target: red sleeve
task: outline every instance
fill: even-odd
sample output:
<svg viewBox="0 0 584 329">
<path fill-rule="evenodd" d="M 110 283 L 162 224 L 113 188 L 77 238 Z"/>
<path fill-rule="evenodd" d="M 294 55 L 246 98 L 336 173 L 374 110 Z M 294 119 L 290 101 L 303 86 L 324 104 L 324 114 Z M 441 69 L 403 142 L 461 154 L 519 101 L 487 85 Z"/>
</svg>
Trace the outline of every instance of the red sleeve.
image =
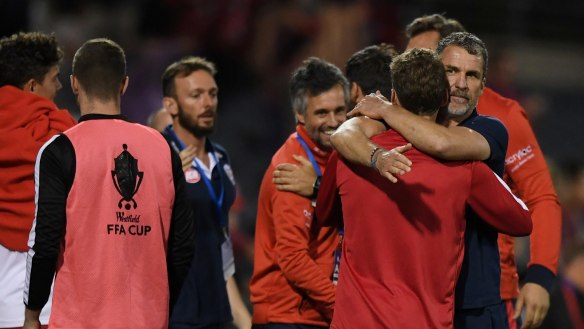
<svg viewBox="0 0 584 329">
<path fill-rule="evenodd" d="M 315 224 L 317 227 L 328 226 L 340 226 L 342 222 L 342 209 L 341 202 L 336 183 L 336 172 L 338 160 L 338 153 L 333 152 L 330 157 L 323 175 L 317 197 L 315 213 L 316 217 Z"/>
<path fill-rule="evenodd" d="M 561 241 L 561 210 L 544 157 L 524 111 L 518 103 L 514 102 L 508 114 L 508 119 L 504 122 L 507 126 L 509 134 L 509 142 L 505 168 L 506 179 L 513 190 L 526 204 L 530 210 L 533 222 L 533 231 L 530 237 L 530 246 L 531 254 L 529 266 L 536 264 L 546 267 L 555 274 L 557 270 Z"/>
<path fill-rule="evenodd" d="M 471 163 L 472 177 L 468 203 L 480 218 L 497 230 L 502 233 L 514 236 L 525 236 L 530 234 L 532 229 L 532 222 L 527 208 L 523 202 L 514 196 L 506 184 L 493 172 L 483 163 L 476 162 Z"/>
<path fill-rule="evenodd" d="M 273 198 L 273 207 L 274 227 L 276 239 L 275 252 L 277 261 L 283 274 L 290 283 L 301 290 L 313 301 L 313 305 L 324 315 L 331 318 L 334 306 L 335 294 L 335 287 L 330 279 L 330 273 L 324 273 L 320 266 L 316 264 L 309 254 L 310 229 L 312 223 L 313 209 L 310 199 L 289 192 L 275 191 Z"/>
</svg>

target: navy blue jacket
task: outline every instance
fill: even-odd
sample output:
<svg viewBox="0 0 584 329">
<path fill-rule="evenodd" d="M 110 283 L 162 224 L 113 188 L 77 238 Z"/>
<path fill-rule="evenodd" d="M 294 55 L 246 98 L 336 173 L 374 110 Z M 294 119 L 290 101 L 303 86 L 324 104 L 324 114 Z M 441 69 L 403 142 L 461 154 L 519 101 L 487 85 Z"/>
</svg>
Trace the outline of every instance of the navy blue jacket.
<svg viewBox="0 0 584 329">
<path fill-rule="evenodd" d="M 222 229 L 227 229 L 226 224 L 223 228 L 206 184 L 200 176 L 204 173 L 191 172 L 196 170 L 193 166 L 186 174 L 188 200 L 192 207 L 196 229 L 195 250 L 193 262 L 185 280 L 178 299 L 170 318 L 169 328 L 184 329 L 195 329 L 219 326 L 231 322 L 232 318 L 223 271 L 221 245 L 226 240 Z M 229 209 L 234 202 L 236 190 L 227 153 L 220 145 L 210 142 L 207 137 L 206 148 L 207 152 L 214 150 L 219 164 L 214 167 L 212 172 L 211 182 L 217 197 L 222 185 L 224 190 L 224 199 L 220 214 L 227 221 Z M 171 138 L 165 134 L 170 143 Z"/>
<path fill-rule="evenodd" d="M 459 278 L 455 292 L 455 305 L 457 309 L 466 309 L 479 308 L 496 304 L 501 302 L 500 291 L 500 280 L 501 276 L 500 259 L 497 241 L 498 232 L 482 221 L 469 207 L 466 216 L 467 223 L 465 235 L 465 254 Z M 489 158 L 484 161 L 498 176 L 503 177 L 505 156 L 508 142 L 508 134 L 504 125 L 496 118 L 478 115 L 475 109 L 469 118 L 458 125 L 472 129 L 482 135 L 489 143 L 491 154 Z"/>
</svg>

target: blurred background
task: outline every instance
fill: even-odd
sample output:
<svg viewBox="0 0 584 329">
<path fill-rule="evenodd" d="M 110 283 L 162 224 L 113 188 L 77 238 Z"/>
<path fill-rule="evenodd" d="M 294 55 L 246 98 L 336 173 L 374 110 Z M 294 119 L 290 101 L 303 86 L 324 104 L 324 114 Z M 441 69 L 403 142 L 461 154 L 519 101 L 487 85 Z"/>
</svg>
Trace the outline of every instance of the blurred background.
<svg viewBox="0 0 584 329">
<path fill-rule="evenodd" d="M 119 43 L 126 51 L 130 84 L 122 102 L 122 110 L 133 121 L 145 123 L 149 115 L 161 107 L 161 76 L 166 66 L 186 55 L 201 55 L 218 64 L 219 122 L 212 139 L 228 149 L 239 188 L 239 198 L 233 210 L 231 228 L 236 247 L 237 277 L 245 296 L 248 292 L 247 283 L 253 266 L 253 237 L 257 197 L 261 179 L 272 155 L 295 127 L 287 92 L 287 81 L 291 71 L 307 56 L 320 56 L 344 69 L 344 63 L 355 51 L 375 43 L 392 43 L 401 51 L 405 46 L 404 27 L 415 18 L 425 14 L 440 13 L 460 21 L 466 29 L 480 37 L 487 45 L 490 55 L 487 85 L 506 96 L 519 100 L 526 110 L 551 169 L 564 212 L 564 243 L 584 237 L 584 113 L 584 1 L 557 0 L 552 3 L 528 0 L 457 1 L 453 0 L 399 1 L 368 0 L 78 0 L 0 0 L 0 37 L 20 31 L 54 32 L 66 55 L 61 70 L 62 90 L 55 102 L 78 117 L 78 109 L 69 86 L 72 55 L 83 42 L 93 37 L 108 37 Z M 519 243 L 519 263 L 525 265 L 527 243 Z"/>
</svg>

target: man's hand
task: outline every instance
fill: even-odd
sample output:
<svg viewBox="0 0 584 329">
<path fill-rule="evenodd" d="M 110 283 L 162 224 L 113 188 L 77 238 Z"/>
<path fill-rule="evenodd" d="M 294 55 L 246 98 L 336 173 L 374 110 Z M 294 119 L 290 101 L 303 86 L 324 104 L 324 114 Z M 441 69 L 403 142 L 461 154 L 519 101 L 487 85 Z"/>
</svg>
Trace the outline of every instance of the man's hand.
<svg viewBox="0 0 584 329">
<path fill-rule="evenodd" d="M 278 190 L 296 193 L 305 197 L 311 197 L 313 193 L 313 186 L 317 176 L 311 162 L 302 156 L 298 155 L 293 155 L 294 159 L 300 163 L 298 164 L 282 163 L 277 166 L 273 173 L 273 178 L 272 180 Z"/>
<path fill-rule="evenodd" d="M 197 149 L 194 145 L 190 145 L 186 147 L 186 148 L 179 152 L 179 154 L 182 164 L 183 171 L 187 171 L 191 166 L 192 162 L 195 157 L 195 154 Z"/>
<path fill-rule="evenodd" d="M 25 320 L 23 325 L 23 329 L 39 329 L 41 328 L 41 324 L 39 319 L 41 311 L 39 310 L 31 310 L 27 308 L 25 310 Z"/>
<path fill-rule="evenodd" d="M 377 119 L 375 120 L 383 119 L 383 113 L 388 111 L 394 105 L 387 100 L 381 93 L 377 92 L 376 94 L 370 94 L 366 96 L 356 105 L 354 109 L 347 113 L 347 115 L 349 118 L 357 116 L 366 116 L 372 119 Z"/>
<path fill-rule="evenodd" d="M 397 147 L 391 150 L 382 150 L 376 157 L 375 167 L 381 175 L 385 177 L 389 180 L 394 183 L 398 181 L 397 177 L 403 175 L 411 170 L 412 162 L 402 153 L 404 153 L 412 148 L 412 144 L 409 143 L 405 145 Z"/>
<path fill-rule="evenodd" d="M 550 303 L 550 296 L 546 289 L 535 283 L 526 283 L 521 289 L 517 300 L 513 317 L 514 320 L 519 317 L 523 308 L 525 307 L 525 320 L 524 318 L 522 329 L 530 329 L 539 327 L 542 323 L 548 311 Z"/>
</svg>

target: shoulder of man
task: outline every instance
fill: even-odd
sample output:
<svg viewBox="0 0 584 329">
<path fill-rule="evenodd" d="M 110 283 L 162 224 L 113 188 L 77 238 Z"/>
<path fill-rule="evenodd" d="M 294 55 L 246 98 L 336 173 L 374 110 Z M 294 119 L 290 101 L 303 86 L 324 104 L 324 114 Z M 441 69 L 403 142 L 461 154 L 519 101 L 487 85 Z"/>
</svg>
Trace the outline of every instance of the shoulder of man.
<svg viewBox="0 0 584 329">
<path fill-rule="evenodd" d="M 477 107 L 478 114 L 495 117 L 502 121 L 506 125 L 513 114 L 525 112 L 519 103 L 519 102 L 513 99 L 502 96 L 490 88 L 486 87 L 483 92 L 480 98 Z"/>
</svg>

